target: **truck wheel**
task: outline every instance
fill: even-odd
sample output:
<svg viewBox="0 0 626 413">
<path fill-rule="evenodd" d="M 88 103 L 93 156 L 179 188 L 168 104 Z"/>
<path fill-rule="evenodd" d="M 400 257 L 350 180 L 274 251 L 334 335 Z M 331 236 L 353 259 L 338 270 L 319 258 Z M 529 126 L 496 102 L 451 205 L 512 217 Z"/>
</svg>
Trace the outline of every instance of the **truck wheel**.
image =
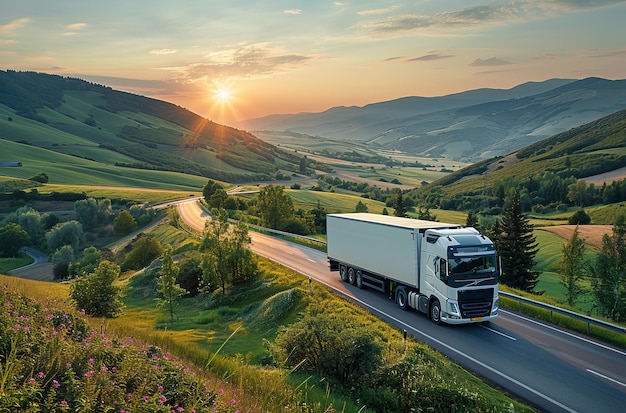
<svg viewBox="0 0 626 413">
<path fill-rule="evenodd" d="M 348 280 L 350 284 L 355 285 L 356 281 L 356 271 L 352 267 L 348 268 Z"/>
<path fill-rule="evenodd" d="M 347 270 L 346 266 L 342 265 L 340 267 L 340 277 L 343 282 L 347 282 L 348 281 Z"/>
<path fill-rule="evenodd" d="M 406 310 L 410 307 L 408 306 L 407 293 L 404 287 L 398 287 L 396 290 L 396 297 L 397 303 L 400 309 L 402 310 Z"/>
<path fill-rule="evenodd" d="M 356 276 L 356 286 L 360 289 L 364 288 L 363 283 L 363 278 L 362 273 L 361 271 L 357 271 Z"/>
<path fill-rule="evenodd" d="M 430 317 L 432 321 L 436 324 L 441 324 L 441 309 L 440 302 L 437 300 L 433 300 L 430 307 Z"/>
</svg>

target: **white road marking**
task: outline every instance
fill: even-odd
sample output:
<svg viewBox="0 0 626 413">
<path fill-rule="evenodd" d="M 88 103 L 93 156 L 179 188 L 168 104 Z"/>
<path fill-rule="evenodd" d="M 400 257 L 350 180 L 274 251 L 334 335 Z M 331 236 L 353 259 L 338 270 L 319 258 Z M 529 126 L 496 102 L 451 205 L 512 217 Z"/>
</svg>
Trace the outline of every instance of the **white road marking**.
<svg viewBox="0 0 626 413">
<path fill-rule="evenodd" d="M 500 309 L 500 311 L 512 316 L 520 318 L 528 322 L 536 324 L 546 328 L 580 340 L 594 345 L 614 352 L 621 355 L 626 356 L 626 352 L 617 349 L 585 338 L 568 332 L 552 326 L 520 315 L 515 313 Z"/>
<path fill-rule="evenodd" d="M 626 387 L 626 384 L 607 376 L 589 369 L 586 370 L 586 371 L 593 374 L 598 376 L 604 379 L 608 380 L 624 387 Z"/>
<path fill-rule="evenodd" d="M 513 341 L 516 341 L 516 338 L 508 335 L 496 330 L 489 327 L 483 326 L 485 325 L 480 325 L 480 327 L 481 327 L 499 335 L 500 335 Z"/>
</svg>

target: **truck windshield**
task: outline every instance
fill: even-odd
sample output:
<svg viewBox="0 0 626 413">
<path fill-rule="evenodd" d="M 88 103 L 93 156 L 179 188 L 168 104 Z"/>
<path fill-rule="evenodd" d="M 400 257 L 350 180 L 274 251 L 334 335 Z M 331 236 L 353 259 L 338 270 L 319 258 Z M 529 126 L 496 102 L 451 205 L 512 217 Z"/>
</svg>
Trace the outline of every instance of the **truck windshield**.
<svg viewBox="0 0 626 413">
<path fill-rule="evenodd" d="M 449 274 L 458 278 L 458 276 L 470 276 L 461 278 L 475 278 L 471 276 L 475 274 L 490 275 L 495 275 L 497 272 L 497 260 L 495 255 L 479 256 L 473 256 L 461 257 L 457 256 L 449 260 Z"/>
</svg>

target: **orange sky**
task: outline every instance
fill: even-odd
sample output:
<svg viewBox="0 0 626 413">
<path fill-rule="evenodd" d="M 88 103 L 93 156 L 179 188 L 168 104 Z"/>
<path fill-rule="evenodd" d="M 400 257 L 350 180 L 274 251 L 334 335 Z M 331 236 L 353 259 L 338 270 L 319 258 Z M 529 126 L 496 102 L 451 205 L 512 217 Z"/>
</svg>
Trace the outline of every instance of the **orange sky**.
<svg viewBox="0 0 626 413">
<path fill-rule="evenodd" d="M 439 96 L 483 87 L 510 88 L 525 82 L 559 78 L 579 79 L 592 76 L 614 79 L 626 79 L 626 24 L 626 1 L 618 0 L 586 2 L 575 0 L 463 0 L 403 2 L 364 0 L 356 2 L 279 0 L 267 4 L 250 0 L 162 2 L 144 0 L 96 2 L 32 0 L 6 3 L 0 15 L 0 69 L 27 70 L 72 76 L 175 103 L 220 123 L 233 124 L 239 120 L 279 113 L 318 112 L 337 106 L 361 105 L 408 96 Z M 219 89 L 229 89 L 231 100 L 215 99 Z"/>
</svg>

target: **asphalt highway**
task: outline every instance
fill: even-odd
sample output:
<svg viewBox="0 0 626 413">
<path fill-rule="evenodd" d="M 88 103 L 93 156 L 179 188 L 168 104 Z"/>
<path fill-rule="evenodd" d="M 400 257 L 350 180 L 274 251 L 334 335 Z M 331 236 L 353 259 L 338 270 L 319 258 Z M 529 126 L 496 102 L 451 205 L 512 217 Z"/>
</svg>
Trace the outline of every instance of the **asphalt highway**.
<svg viewBox="0 0 626 413">
<path fill-rule="evenodd" d="M 414 311 L 403 311 L 383 294 L 372 290 L 358 288 L 340 281 L 339 274 L 329 272 L 326 254 L 320 251 L 250 231 L 254 252 L 294 270 L 306 277 L 336 290 L 384 320 L 438 350 L 499 388 L 545 412 L 586 412 L 593 413 L 626 412 L 626 351 L 579 334 L 503 309 L 496 320 L 488 323 L 456 326 L 438 326 L 429 321 L 426 316 Z M 196 201 L 178 204 L 180 216 L 190 227 L 202 230 L 208 216 Z"/>
</svg>

